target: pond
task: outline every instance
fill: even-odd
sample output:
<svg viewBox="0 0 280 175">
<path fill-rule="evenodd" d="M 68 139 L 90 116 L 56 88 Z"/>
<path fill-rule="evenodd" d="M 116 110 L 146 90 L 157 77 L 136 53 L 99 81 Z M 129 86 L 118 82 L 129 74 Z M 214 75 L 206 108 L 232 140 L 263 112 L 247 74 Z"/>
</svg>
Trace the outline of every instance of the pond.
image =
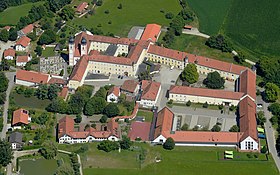
<svg viewBox="0 0 280 175">
<path fill-rule="evenodd" d="M 24 175 L 53 175 L 57 168 L 57 164 L 56 160 L 37 159 L 36 159 L 32 160 L 23 160 L 19 162 L 20 169 L 20 173 Z"/>
</svg>

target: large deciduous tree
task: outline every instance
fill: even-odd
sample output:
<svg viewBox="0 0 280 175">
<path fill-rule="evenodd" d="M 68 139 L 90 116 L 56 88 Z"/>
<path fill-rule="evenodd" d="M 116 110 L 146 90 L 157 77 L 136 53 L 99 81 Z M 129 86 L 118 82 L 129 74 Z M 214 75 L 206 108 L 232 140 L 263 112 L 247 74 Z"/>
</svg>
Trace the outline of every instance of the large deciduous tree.
<svg viewBox="0 0 280 175">
<path fill-rule="evenodd" d="M 13 158 L 13 154 L 12 150 L 11 145 L 9 142 L 2 140 L 0 140 L 0 165 L 4 166 L 4 167 L 8 165 L 10 162 L 11 164 L 11 159 Z"/>
<path fill-rule="evenodd" d="M 40 150 L 41 155 L 46 159 L 51 159 L 55 158 L 58 152 L 58 147 L 57 143 L 50 140 L 47 140 L 42 144 L 42 148 Z"/>
<path fill-rule="evenodd" d="M 9 37 L 9 33 L 6 29 L 2 29 L 0 32 L 0 40 L 6 42 L 8 41 Z"/>
<path fill-rule="evenodd" d="M 195 64 L 188 64 L 184 69 L 181 74 L 181 76 L 180 76 L 183 81 L 187 81 L 190 84 L 192 84 L 198 81 L 199 75 L 197 71 L 197 68 Z"/>
<path fill-rule="evenodd" d="M 84 110 L 84 114 L 87 115 L 100 114 L 102 113 L 107 104 L 104 98 L 100 97 L 92 97 L 92 98 L 88 100 L 85 106 Z"/>
<path fill-rule="evenodd" d="M 275 102 L 279 97 L 279 88 L 276 84 L 272 83 L 268 83 L 265 85 L 264 98 L 265 100 L 269 102 Z"/>
<path fill-rule="evenodd" d="M 118 113 L 120 112 L 118 107 L 117 104 L 113 103 L 111 103 L 107 105 L 104 109 L 104 114 L 105 114 L 109 117 L 114 117 L 120 114 Z"/>
<path fill-rule="evenodd" d="M 220 76 L 220 74 L 216 71 L 214 72 L 208 73 L 207 77 L 204 81 L 203 83 L 209 88 L 214 89 L 219 89 L 224 88 L 224 84 L 225 82 L 224 78 Z"/>
</svg>

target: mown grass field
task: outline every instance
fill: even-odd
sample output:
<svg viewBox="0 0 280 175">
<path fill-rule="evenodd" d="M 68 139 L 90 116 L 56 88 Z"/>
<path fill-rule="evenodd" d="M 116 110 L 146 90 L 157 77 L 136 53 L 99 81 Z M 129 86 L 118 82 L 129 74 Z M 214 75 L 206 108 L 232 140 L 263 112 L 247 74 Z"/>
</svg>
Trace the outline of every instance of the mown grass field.
<svg viewBox="0 0 280 175">
<path fill-rule="evenodd" d="M 93 143 L 89 145 L 89 151 L 81 155 L 84 173 L 86 175 L 108 175 L 112 174 L 119 175 L 153 175 L 157 174 L 166 175 L 180 175 L 186 174 L 190 175 L 207 174 L 223 175 L 228 174 L 234 175 L 243 174 L 250 174 L 261 175 L 265 174 L 274 175 L 278 174 L 275 164 L 272 160 L 266 161 L 260 161 L 255 159 L 238 161 L 230 160 L 219 160 L 218 155 L 226 149 L 222 148 L 194 147 L 177 147 L 171 151 L 164 150 L 161 146 L 156 146 L 152 147 L 147 144 L 137 144 L 134 146 L 143 147 L 147 152 L 147 159 L 140 170 L 140 165 L 137 159 L 138 151 L 123 151 L 120 153 L 117 151 L 107 153 L 97 150 L 96 143 Z M 79 149 L 80 145 L 59 145 L 60 149 L 64 149 L 72 151 Z M 155 163 L 155 157 L 160 157 L 162 161 L 158 163 Z M 246 158 L 246 153 L 237 153 L 240 154 Z"/>
<path fill-rule="evenodd" d="M 234 60 L 231 53 L 229 53 L 221 52 L 220 50 L 212 49 L 205 45 L 205 43 L 207 39 L 202 37 L 196 36 L 191 35 L 181 34 L 181 36 L 175 37 L 175 41 L 169 48 L 177 50 L 184 51 L 189 53 L 207 57 L 224 61 L 229 62 L 234 62 Z M 162 34 L 160 36 L 159 41 L 161 41 L 164 35 L 163 31 Z"/>
<path fill-rule="evenodd" d="M 154 1 L 146 0 L 104 0 L 103 5 L 95 9 L 95 14 L 87 18 L 85 17 L 81 18 L 77 18 L 70 23 L 70 25 L 80 25 L 85 26 L 88 28 L 96 27 L 100 24 L 101 25 L 100 29 L 105 33 L 110 32 L 114 34 L 119 36 L 126 37 L 128 33 L 132 26 L 144 26 L 148 23 L 157 23 L 165 26 L 169 26 L 170 20 L 166 19 L 164 13 L 160 12 L 160 10 L 164 10 L 164 12 L 172 12 L 175 16 L 181 9 L 181 7 L 178 0 L 152 0 Z M 122 4 L 122 9 L 117 8 L 120 3 Z M 109 14 L 103 13 L 107 10 L 109 10 Z M 111 24 L 107 23 L 111 20 Z"/>
<path fill-rule="evenodd" d="M 211 35 L 216 34 L 218 33 L 223 23 L 223 22 L 227 15 L 229 9 L 233 0 L 189 0 L 187 1 L 189 5 L 192 9 L 193 9 L 199 20 L 199 28 L 201 32 Z"/>
<path fill-rule="evenodd" d="M 45 3 L 43 2 L 37 2 L 35 3 L 30 3 L 24 4 L 19 6 L 11 7 L 0 13 L 0 24 L 3 25 L 7 24 L 8 25 L 15 25 L 19 21 L 20 17 L 25 16 L 26 16 L 33 5 L 39 5 Z"/>
<path fill-rule="evenodd" d="M 141 116 L 145 117 L 145 122 L 152 122 L 153 116 L 153 112 L 145 110 L 146 111 L 142 110 L 139 110 L 137 114 L 137 116 Z"/>
<path fill-rule="evenodd" d="M 239 46 L 242 49 L 249 50 L 258 57 L 261 55 L 276 56 L 280 56 L 280 37 L 279 33 L 280 25 L 280 5 L 279 0 L 269 0 L 265 1 L 259 0 L 248 0 L 244 1 L 240 0 L 234 0 L 225 24 L 224 29 L 225 34 L 231 38 L 235 45 Z"/>
</svg>

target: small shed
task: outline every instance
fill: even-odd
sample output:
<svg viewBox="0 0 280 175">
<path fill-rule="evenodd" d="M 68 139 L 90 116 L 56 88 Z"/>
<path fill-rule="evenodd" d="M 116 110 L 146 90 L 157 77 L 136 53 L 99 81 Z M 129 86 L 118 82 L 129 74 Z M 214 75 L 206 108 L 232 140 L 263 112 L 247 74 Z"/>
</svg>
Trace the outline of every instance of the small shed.
<svg viewBox="0 0 280 175">
<path fill-rule="evenodd" d="M 10 144 L 11 142 L 12 148 L 13 150 L 17 150 L 22 148 L 23 144 L 22 140 L 23 136 L 23 134 L 19 132 L 14 132 L 10 135 L 9 140 Z"/>
</svg>

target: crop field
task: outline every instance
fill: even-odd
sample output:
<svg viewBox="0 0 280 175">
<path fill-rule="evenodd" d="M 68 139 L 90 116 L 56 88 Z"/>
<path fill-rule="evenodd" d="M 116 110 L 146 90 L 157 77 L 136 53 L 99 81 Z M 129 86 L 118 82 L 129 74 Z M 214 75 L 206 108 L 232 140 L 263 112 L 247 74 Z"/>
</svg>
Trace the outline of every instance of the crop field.
<svg viewBox="0 0 280 175">
<path fill-rule="evenodd" d="M 84 26 L 88 28 L 97 27 L 105 33 L 110 32 L 114 34 L 119 36 L 126 37 L 128 33 L 132 26 L 144 26 L 148 23 L 157 23 L 166 26 L 168 26 L 171 20 L 165 19 L 165 13 L 172 12 L 175 16 L 181 9 L 181 7 L 178 0 L 139 0 L 104 0 L 103 5 L 95 9 L 94 15 L 86 17 L 81 18 L 77 18 L 68 25 L 80 25 Z M 117 8 L 119 4 L 122 4 L 122 9 Z M 104 12 L 107 11 L 107 14 Z"/>
<path fill-rule="evenodd" d="M 264 1 L 260 0 L 245 0 L 247 1 L 239 0 L 234 0 L 225 24 L 223 28 L 226 35 L 231 38 L 234 43 L 242 48 L 251 50 L 253 52 L 259 57 L 261 55 L 276 56 L 280 56 L 280 37 L 279 33 L 280 25 L 280 5 L 279 0 L 268 0 Z"/>
<path fill-rule="evenodd" d="M 264 155 L 259 155 L 259 158 L 248 159 L 245 153 L 234 153 L 243 159 L 241 160 L 220 160 L 219 155 L 226 149 L 224 148 L 194 147 L 175 147 L 175 149 L 171 151 L 164 150 L 161 146 L 151 146 L 147 144 L 134 143 L 134 148 L 141 147 L 147 151 L 146 159 L 142 167 L 136 157 L 140 154 L 137 150 L 130 150 L 132 151 L 122 150 L 121 152 L 115 151 L 107 153 L 96 149 L 97 143 L 91 143 L 87 152 L 80 154 L 83 166 L 83 171 L 85 175 L 108 175 L 112 174 L 119 175 L 154 175 L 158 174 L 165 175 L 180 175 L 186 174 L 190 175 L 207 174 L 223 175 L 228 174 L 234 175 L 243 174 L 248 174 L 261 175 L 265 174 L 274 175 L 278 174 L 277 169 L 271 157 L 269 161 L 263 160 Z M 72 151 L 78 150 L 81 145 L 78 144 L 74 145 L 59 145 L 61 149 Z M 161 162 L 155 164 L 155 157 L 160 157 Z M 231 148 L 227 148 L 227 150 L 232 150 Z"/>
<path fill-rule="evenodd" d="M 43 2 L 37 2 L 35 3 L 30 3 L 24 4 L 19 6 L 11 7 L 0 13 L 0 24 L 3 25 L 7 24 L 8 25 L 15 25 L 19 21 L 20 17 L 25 16 L 26 16 L 33 5 L 39 5 L 45 3 Z"/>
<path fill-rule="evenodd" d="M 189 0 L 187 1 L 189 5 L 192 9 L 193 9 L 199 20 L 199 28 L 201 32 L 211 35 L 216 34 L 218 33 L 227 15 L 229 9 L 233 0 Z"/>
</svg>

